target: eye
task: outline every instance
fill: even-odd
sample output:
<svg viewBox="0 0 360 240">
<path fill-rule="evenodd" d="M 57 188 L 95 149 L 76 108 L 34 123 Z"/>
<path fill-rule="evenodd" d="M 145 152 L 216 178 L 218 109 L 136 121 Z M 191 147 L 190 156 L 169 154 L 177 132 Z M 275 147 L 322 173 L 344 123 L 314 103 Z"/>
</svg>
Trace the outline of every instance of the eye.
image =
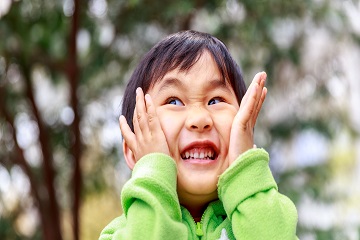
<svg viewBox="0 0 360 240">
<path fill-rule="evenodd" d="M 224 102 L 224 99 L 220 97 L 214 97 L 216 98 L 212 98 L 208 103 L 208 105 L 219 104 L 217 103 Z"/>
<path fill-rule="evenodd" d="M 184 106 L 184 104 L 179 99 L 175 97 L 173 97 L 169 98 L 166 102 L 168 104 L 170 104 L 180 106 Z"/>
</svg>

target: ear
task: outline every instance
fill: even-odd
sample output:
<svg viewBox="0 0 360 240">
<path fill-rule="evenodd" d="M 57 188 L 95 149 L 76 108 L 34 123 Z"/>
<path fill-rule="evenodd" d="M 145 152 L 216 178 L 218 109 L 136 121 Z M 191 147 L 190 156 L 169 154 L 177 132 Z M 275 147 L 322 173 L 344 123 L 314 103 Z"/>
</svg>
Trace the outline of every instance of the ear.
<svg viewBox="0 0 360 240">
<path fill-rule="evenodd" d="M 132 152 L 126 143 L 125 139 L 124 141 L 123 139 L 123 151 L 126 162 L 128 166 L 132 171 L 134 167 L 136 162 L 133 152 Z"/>
</svg>

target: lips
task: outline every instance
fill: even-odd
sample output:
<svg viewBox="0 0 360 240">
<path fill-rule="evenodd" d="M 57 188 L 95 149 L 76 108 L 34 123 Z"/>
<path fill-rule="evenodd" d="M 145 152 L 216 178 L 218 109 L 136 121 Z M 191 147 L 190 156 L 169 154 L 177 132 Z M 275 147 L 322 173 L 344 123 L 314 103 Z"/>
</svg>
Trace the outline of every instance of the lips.
<svg viewBox="0 0 360 240">
<path fill-rule="evenodd" d="M 218 154 L 218 151 L 216 147 L 213 143 L 209 141 L 204 141 L 206 142 L 195 142 L 191 144 L 188 145 L 181 153 L 181 158 L 184 160 L 190 160 L 194 159 L 201 160 L 215 160 Z"/>
</svg>

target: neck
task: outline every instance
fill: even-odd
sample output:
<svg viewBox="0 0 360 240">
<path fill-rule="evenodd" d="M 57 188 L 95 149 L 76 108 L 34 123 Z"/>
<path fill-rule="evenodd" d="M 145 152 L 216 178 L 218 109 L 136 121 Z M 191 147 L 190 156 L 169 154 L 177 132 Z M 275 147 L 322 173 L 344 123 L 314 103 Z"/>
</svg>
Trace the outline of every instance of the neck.
<svg viewBox="0 0 360 240">
<path fill-rule="evenodd" d="M 195 197 L 193 196 L 190 198 L 181 198 L 180 201 L 181 205 L 183 205 L 190 213 L 196 222 L 198 222 L 200 221 L 203 214 L 209 203 L 215 200 L 217 196 L 215 198 L 213 197 L 209 198 L 205 198 L 202 196 Z"/>
<path fill-rule="evenodd" d="M 183 206 L 187 208 L 187 209 L 190 213 L 193 218 L 196 222 L 200 222 L 201 220 L 201 218 L 207 206 L 197 207 L 196 207 L 192 205 L 191 206 L 183 205 Z"/>
</svg>

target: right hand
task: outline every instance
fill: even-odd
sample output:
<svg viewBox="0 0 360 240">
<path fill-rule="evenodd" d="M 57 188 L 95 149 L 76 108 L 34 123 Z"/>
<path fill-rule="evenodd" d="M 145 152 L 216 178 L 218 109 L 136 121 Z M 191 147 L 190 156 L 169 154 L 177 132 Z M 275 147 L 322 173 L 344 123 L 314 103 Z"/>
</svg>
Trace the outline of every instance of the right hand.
<svg viewBox="0 0 360 240">
<path fill-rule="evenodd" d="M 136 89 L 136 106 L 135 106 L 133 119 L 134 131 L 135 133 L 132 132 L 124 116 L 121 114 L 119 121 L 122 134 L 124 140 L 132 152 L 134 156 L 136 162 L 141 158 L 147 154 L 156 152 L 160 153 L 164 153 L 170 156 L 168 145 L 163 131 L 161 127 L 160 122 L 157 116 L 155 107 L 149 94 L 144 95 L 144 94 L 141 88 Z"/>
</svg>

